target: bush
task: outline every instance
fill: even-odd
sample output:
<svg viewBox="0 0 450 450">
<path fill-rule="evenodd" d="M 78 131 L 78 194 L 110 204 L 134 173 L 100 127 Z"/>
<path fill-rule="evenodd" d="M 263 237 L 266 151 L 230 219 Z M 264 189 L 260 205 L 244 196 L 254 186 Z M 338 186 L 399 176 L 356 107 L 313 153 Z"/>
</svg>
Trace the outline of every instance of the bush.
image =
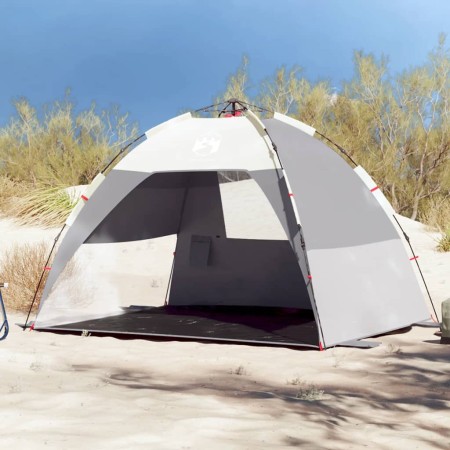
<svg viewBox="0 0 450 450">
<path fill-rule="evenodd" d="M 127 115 L 120 115 L 118 109 L 98 111 L 94 105 L 78 114 L 74 114 L 74 105 L 67 96 L 63 101 L 57 101 L 47 107 L 40 113 L 25 99 L 15 100 L 16 116 L 11 119 L 10 124 L 0 130 L 0 212 L 18 218 L 21 223 L 34 225 L 55 226 L 62 225 L 76 202 L 72 201 L 64 189 L 69 186 L 89 184 L 124 144 L 137 136 L 137 127 L 127 124 Z"/>
<path fill-rule="evenodd" d="M 438 251 L 443 252 L 450 252 L 450 227 L 442 236 L 438 243 L 437 248 Z"/>
<path fill-rule="evenodd" d="M 9 125 L 0 130 L 0 174 L 14 181 L 33 185 L 62 186 L 89 184 L 92 180 L 117 151 L 137 135 L 137 127 L 127 124 L 127 115 L 120 115 L 117 108 L 98 112 L 94 105 L 78 114 L 74 114 L 74 105 L 67 96 L 63 101 L 58 101 L 46 107 L 43 113 L 38 114 L 37 110 L 25 99 L 15 100 L 16 116 L 12 118 Z"/>
<path fill-rule="evenodd" d="M 424 223 L 444 233 L 445 235 L 445 230 L 450 229 L 450 198 L 442 196 L 436 196 L 431 198 L 426 202 L 424 202 L 422 214 L 419 216 L 419 220 Z"/>
<path fill-rule="evenodd" d="M 13 310 L 25 312 L 29 309 L 39 280 L 43 271 L 45 262 L 48 256 L 49 246 L 43 242 L 35 244 L 28 244 L 16 245 L 2 253 L 0 263 L 0 281 L 9 283 L 9 287 L 4 297 L 6 307 Z M 46 271 L 33 309 L 37 309 L 48 274 Z"/>
<path fill-rule="evenodd" d="M 387 57 L 377 58 L 373 55 L 360 52 L 354 54 L 355 76 L 336 90 L 328 81 L 311 82 L 303 76 L 301 69 L 294 67 L 289 70 L 285 67 L 278 68 L 273 76 L 256 86 L 248 84 L 247 59 L 230 78 L 223 95 L 218 96 L 220 100 L 232 97 L 239 97 L 250 103 L 259 103 L 269 110 L 281 112 L 312 126 L 344 148 L 354 161 L 363 166 L 381 188 L 398 213 L 444 229 L 448 227 L 450 203 L 450 100 L 450 49 L 443 34 L 439 38 L 438 43 L 423 63 L 394 76 L 390 72 Z M 447 204 L 443 209 L 433 207 L 439 203 Z M 251 97 L 250 92 L 255 92 L 256 96 Z"/>
<path fill-rule="evenodd" d="M 9 203 L 11 199 L 21 194 L 24 188 L 23 185 L 12 180 L 9 177 L 0 175 L 0 213 L 5 213 Z"/>
</svg>

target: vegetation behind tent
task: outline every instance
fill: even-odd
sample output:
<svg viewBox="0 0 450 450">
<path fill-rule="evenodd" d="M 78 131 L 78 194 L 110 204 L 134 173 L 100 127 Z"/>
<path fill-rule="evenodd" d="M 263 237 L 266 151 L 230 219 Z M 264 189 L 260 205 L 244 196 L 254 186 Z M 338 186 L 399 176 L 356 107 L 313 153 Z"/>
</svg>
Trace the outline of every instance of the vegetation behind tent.
<svg viewBox="0 0 450 450">
<path fill-rule="evenodd" d="M 231 75 L 223 92 L 217 97 L 218 101 L 234 97 L 289 115 L 310 125 L 346 149 L 352 158 L 367 169 L 388 197 L 396 211 L 413 219 L 418 219 L 450 234 L 450 50 L 442 34 L 438 43 L 424 63 L 395 76 L 390 73 L 388 59 L 359 51 L 354 54 L 355 76 L 337 89 L 324 79 L 312 83 L 305 77 L 301 68 L 278 68 L 273 75 L 256 86 L 250 84 L 248 70 L 249 59 L 245 58 L 235 73 Z M 25 98 L 14 101 L 16 113 L 8 125 L 0 129 L 0 211 L 12 215 L 18 215 L 28 221 L 52 225 L 62 223 L 73 205 L 61 188 L 79 184 L 87 184 L 123 145 L 138 135 L 137 125 L 130 125 L 127 114 L 120 114 L 119 108 L 101 112 L 94 106 L 77 114 L 73 102 L 68 94 L 64 99 L 46 106 L 38 111 Z M 14 199 L 20 198 L 20 209 L 17 203 Z"/>
</svg>

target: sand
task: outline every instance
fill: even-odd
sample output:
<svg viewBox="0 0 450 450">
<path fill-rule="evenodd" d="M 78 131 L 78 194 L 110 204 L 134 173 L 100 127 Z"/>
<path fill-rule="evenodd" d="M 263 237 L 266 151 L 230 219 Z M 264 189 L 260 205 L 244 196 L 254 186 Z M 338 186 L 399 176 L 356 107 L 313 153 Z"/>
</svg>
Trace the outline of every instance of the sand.
<svg viewBox="0 0 450 450">
<path fill-rule="evenodd" d="M 24 323 L 25 315 L 9 312 L 10 334 L 0 345 L 0 448 L 67 449 L 91 448 L 100 449 L 257 449 L 261 448 L 350 449 L 370 448 L 379 449 L 450 449 L 450 346 L 440 345 L 434 329 L 418 327 L 377 338 L 383 345 L 372 349 L 333 348 L 323 352 L 272 347 L 172 341 L 160 342 L 138 339 L 122 340 L 110 337 L 76 336 L 22 330 L 16 323 Z M 419 223 L 401 217 L 402 224 L 411 238 L 437 307 L 450 295 L 450 255 L 434 251 L 437 235 Z M 0 219 L 0 251 L 13 243 L 53 239 L 57 231 L 18 226 L 9 219 Z"/>
</svg>

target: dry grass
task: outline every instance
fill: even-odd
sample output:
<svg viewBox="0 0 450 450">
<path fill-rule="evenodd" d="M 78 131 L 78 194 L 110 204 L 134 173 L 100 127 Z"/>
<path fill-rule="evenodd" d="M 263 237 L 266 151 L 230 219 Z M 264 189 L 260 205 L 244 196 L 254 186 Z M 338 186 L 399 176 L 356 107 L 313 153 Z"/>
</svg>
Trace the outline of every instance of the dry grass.
<svg viewBox="0 0 450 450">
<path fill-rule="evenodd" d="M 450 252 L 450 227 L 446 232 L 442 234 L 442 236 L 437 245 L 436 249 L 441 252 Z"/>
<path fill-rule="evenodd" d="M 76 203 L 72 199 L 66 190 L 62 186 L 54 187 L 42 186 L 34 189 L 30 187 L 26 188 L 22 185 L 21 188 L 20 196 L 14 196 L 12 192 L 10 197 L 3 202 L 2 212 L 7 215 L 16 218 L 18 222 L 24 225 L 35 225 L 45 227 L 62 226 Z"/>
<path fill-rule="evenodd" d="M 23 184 L 16 182 L 12 180 L 8 177 L 0 174 L 0 212 L 5 213 L 9 209 L 9 205 L 12 199 L 16 197 L 21 195 L 24 190 Z"/>
<path fill-rule="evenodd" d="M 425 203 L 424 201 L 423 210 L 419 218 L 420 221 L 430 226 L 443 232 L 450 228 L 450 198 L 448 197 L 436 196 L 431 198 Z"/>
<path fill-rule="evenodd" d="M 49 246 L 43 242 L 33 244 L 28 244 L 16 245 L 2 254 L 2 258 L 0 261 L 0 279 L 5 282 L 9 282 L 9 288 L 4 294 L 4 300 L 7 308 L 19 311 L 28 311 L 46 260 L 48 256 Z M 46 279 L 49 273 L 45 271 L 43 282 L 39 292 L 33 309 L 37 309 Z"/>
<path fill-rule="evenodd" d="M 8 177 L 0 175 L 0 213 L 12 217 L 16 218 L 18 222 L 24 225 L 36 225 L 46 227 L 51 227 L 60 226 L 64 223 L 77 201 L 72 198 L 63 185 L 52 186 L 44 185 L 33 185 L 28 183 L 15 181 Z"/>
<path fill-rule="evenodd" d="M 450 198 L 446 197 L 436 197 L 428 200 L 425 205 L 425 208 L 420 218 L 422 222 L 428 225 L 433 229 L 441 231 L 441 237 L 437 242 L 436 250 L 442 252 L 450 252 Z"/>
<path fill-rule="evenodd" d="M 320 389 L 313 383 L 309 383 L 304 380 L 301 377 L 297 376 L 292 379 L 287 381 L 287 384 L 297 386 L 298 392 L 297 390 L 296 397 L 297 399 L 311 402 L 321 400 L 324 394 L 324 390 Z"/>
</svg>

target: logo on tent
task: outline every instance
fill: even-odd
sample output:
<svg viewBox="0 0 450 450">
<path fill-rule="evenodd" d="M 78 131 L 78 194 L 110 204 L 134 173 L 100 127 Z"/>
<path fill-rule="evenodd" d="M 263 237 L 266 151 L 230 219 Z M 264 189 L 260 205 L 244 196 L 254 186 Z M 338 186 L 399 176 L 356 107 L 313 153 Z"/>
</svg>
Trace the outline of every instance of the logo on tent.
<svg viewBox="0 0 450 450">
<path fill-rule="evenodd" d="M 197 138 L 192 149 L 193 153 L 197 155 L 202 157 L 211 155 L 219 151 L 219 149 L 221 142 L 221 137 L 216 134 L 209 134 L 207 135 L 203 135 Z"/>
</svg>

